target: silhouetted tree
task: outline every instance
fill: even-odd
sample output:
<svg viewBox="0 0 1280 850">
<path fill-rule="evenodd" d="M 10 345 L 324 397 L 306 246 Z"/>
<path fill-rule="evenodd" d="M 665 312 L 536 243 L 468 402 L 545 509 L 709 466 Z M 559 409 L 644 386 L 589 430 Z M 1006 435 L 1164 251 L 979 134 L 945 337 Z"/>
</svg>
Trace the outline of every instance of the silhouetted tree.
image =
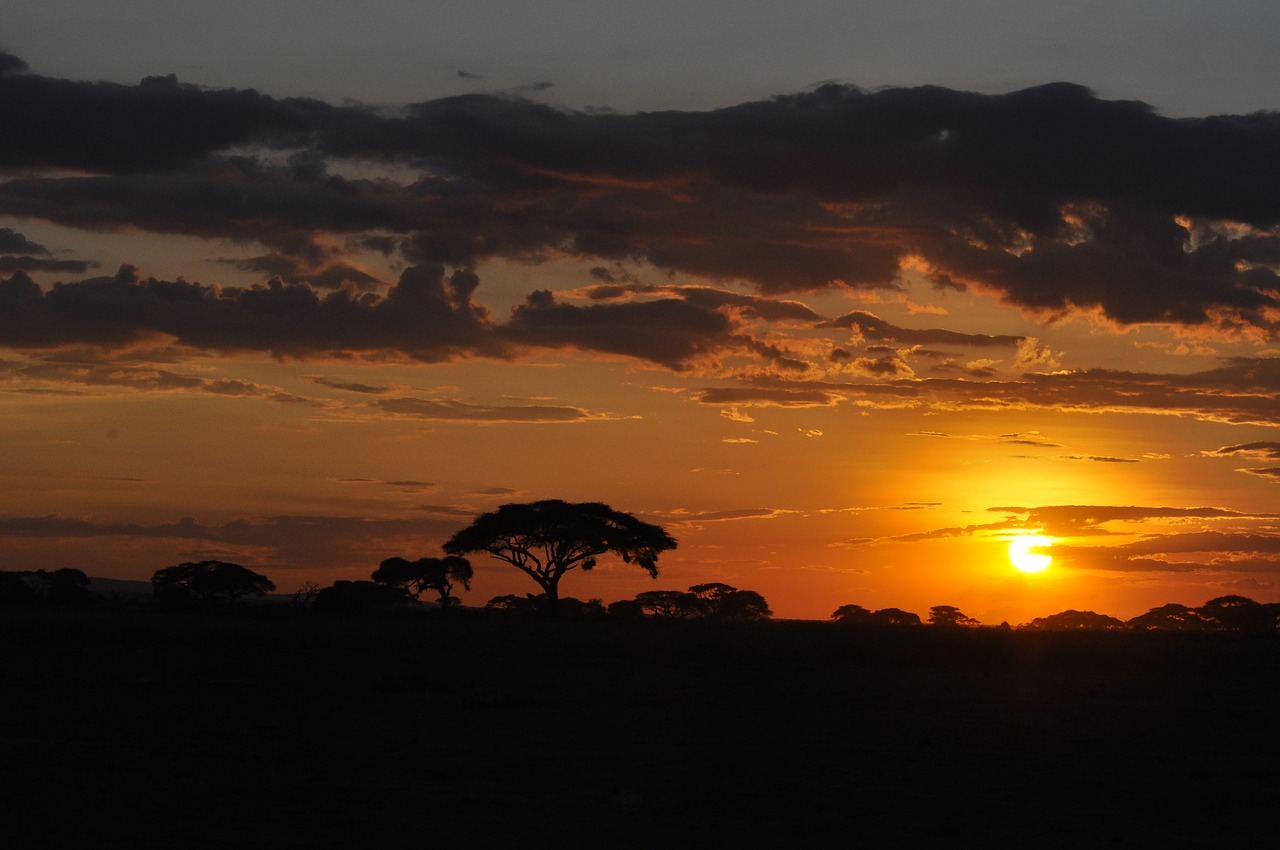
<svg viewBox="0 0 1280 850">
<path fill-rule="evenodd" d="M 315 598 L 322 589 L 320 585 L 313 581 L 305 581 L 291 597 L 290 604 L 294 607 L 303 609 L 312 607 Z"/>
<path fill-rule="evenodd" d="M 617 511 L 602 503 L 570 503 L 559 500 L 545 500 L 524 504 L 508 504 L 480 516 L 446 542 L 443 548 L 448 554 L 461 555 L 483 551 L 514 566 L 531 577 L 545 593 L 548 612 L 555 615 L 559 608 L 559 583 L 564 574 L 575 569 L 591 570 L 601 555 L 614 554 L 627 563 L 635 562 L 656 578 L 658 557 L 662 552 L 676 547 L 676 541 L 661 527 L 640 521 L 628 513 Z"/>
<path fill-rule="evenodd" d="M 1275 631 L 1276 627 L 1276 615 L 1272 606 L 1261 604 L 1247 597 L 1236 595 L 1228 595 L 1209 600 L 1197 610 L 1200 615 L 1219 629 L 1234 631 L 1259 632 Z"/>
<path fill-rule="evenodd" d="M 321 589 L 315 594 L 311 607 L 315 612 L 346 615 L 357 614 L 384 613 L 406 604 L 409 600 L 408 594 L 401 588 L 371 581 L 360 581 L 338 580 L 333 585 Z"/>
<path fill-rule="evenodd" d="M 1160 630 L 1177 631 L 1202 631 L 1213 628 L 1215 624 L 1205 619 L 1197 610 L 1185 605 L 1173 603 L 1154 608 L 1126 622 L 1126 627 L 1138 631 Z"/>
<path fill-rule="evenodd" d="M 969 627 L 981 625 L 979 621 L 964 614 L 957 608 L 953 606 L 940 605 L 931 607 L 928 617 L 928 621 L 931 625 L 947 627 Z"/>
<path fill-rule="evenodd" d="M 486 605 L 486 609 L 512 612 L 520 614 L 545 613 L 548 609 L 548 598 L 544 595 L 527 594 L 523 596 L 509 594 L 491 598 Z M 584 601 L 571 597 L 564 597 L 559 600 L 558 616 L 566 618 L 593 618 L 606 616 L 607 610 L 599 599 Z"/>
<path fill-rule="evenodd" d="M 921 625 L 921 620 L 917 614 L 894 608 L 887 608 L 874 611 L 871 616 L 871 622 L 875 624 L 900 626 Z"/>
<path fill-rule="evenodd" d="M 831 615 L 831 619 L 835 622 L 845 624 L 863 624 L 872 622 L 872 612 L 862 606 L 854 604 L 848 604 L 838 607 Z"/>
<path fill-rule="evenodd" d="M 233 603 L 246 596 L 260 596 L 275 590 L 275 585 L 266 577 L 237 564 L 218 561 L 188 562 L 156 571 L 151 580 L 154 600 L 161 603 L 178 605 L 195 604 Z"/>
<path fill-rule="evenodd" d="M 741 590 L 723 583 L 709 583 L 691 586 L 688 591 L 698 600 L 704 617 L 720 620 L 755 620 L 769 618 L 772 613 L 762 595 L 755 591 Z"/>
<path fill-rule="evenodd" d="M 1122 629 L 1126 624 L 1117 618 L 1090 611 L 1079 611 L 1070 609 L 1056 614 L 1034 619 L 1023 628 L 1030 630 L 1053 631 L 1094 631 Z"/>
<path fill-rule="evenodd" d="M 644 609 L 640 602 L 634 599 L 628 600 L 620 600 L 610 603 L 607 607 L 607 612 L 609 616 L 626 620 L 635 620 L 642 619 L 645 614 Z"/>
<path fill-rule="evenodd" d="M 455 583 L 461 584 L 469 592 L 469 583 L 475 573 L 468 559 L 452 555 L 441 558 L 426 557 L 413 561 L 398 557 L 385 559 L 371 577 L 373 581 L 401 588 L 416 600 L 426 589 L 437 592 L 439 605 L 446 608 L 461 601 L 451 593 Z"/>
<path fill-rule="evenodd" d="M 702 616 L 704 612 L 699 599 L 692 593 L 673 590 L 653 590 L 636 594 L 635 601 L 646 615 L 667 619 L 690 619 Z"/>
<path fill-rule="evenodd" d="M 536 613 L 543 612 L 546 607 L 545 596 L 529 594 L 522 596 L 514 594 L 506 594 L 491 598 L 485 605 L 485 609 L 521 613 Z"/>
</svg>

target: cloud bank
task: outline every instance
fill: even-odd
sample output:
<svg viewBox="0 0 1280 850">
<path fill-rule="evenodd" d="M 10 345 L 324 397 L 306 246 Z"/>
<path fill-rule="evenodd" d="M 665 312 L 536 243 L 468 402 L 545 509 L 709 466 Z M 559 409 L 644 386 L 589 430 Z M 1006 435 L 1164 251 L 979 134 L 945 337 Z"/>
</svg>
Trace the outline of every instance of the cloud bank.
<svg viewBox="0 0 1280 850">
<path fill-rule="evenodd" d="M 393 111 L 269 96 L 250 90 L 209 90 L 164 76 L 129 86 L 53 79 L 29 72 L 24 62 L 6 53 L 0 63 L 0 114 L 14 116 L 0 142 L 0 206 L 11 214 L 79 227 L 228 237 L 259 242 L 270 249 L 258 265 L 340 283 L 342 257 L 316 255 L 322 233 L 381 240 L 412 263 L 468 268 L 489 257 L 530 261 L 563 256 L 650 265 L 687 277 L 750 283 L 763 294 L 894 286 L 908 269 L 942 286 L 980 290 L 1043 316 L 1092 312 L 1120 325 L 1163 323 L 1275 337 L 1279 312 L 1280 115 L 1270 113 L 1170 120 L 1139 102 L 1104 100 L 1065 82 L 995 96 L 927 87 L 867 91 L 838 85 L 712 111 L 621 114 L 566 111 L 513 96 L 468 95 L 415 104 Z M 394 165 L 415 178 L 340 176 L 343 163 Z"/>
</svg>

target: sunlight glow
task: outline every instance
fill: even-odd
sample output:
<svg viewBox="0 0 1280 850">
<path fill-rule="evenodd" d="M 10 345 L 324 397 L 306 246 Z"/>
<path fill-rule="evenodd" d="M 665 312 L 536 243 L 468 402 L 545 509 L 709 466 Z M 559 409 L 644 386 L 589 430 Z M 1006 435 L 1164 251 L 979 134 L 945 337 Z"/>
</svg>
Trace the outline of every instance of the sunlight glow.
<svg viewBox="0 0 1280 850">
<path fill-rule="evenodd" d="M 1052 545 L 1052 539 L 1039 535 L 1026 535 L 1013 538 L 1009 545 L 1009 559 L 1018 570 L 1025 573 L 1038 573 L 1043 571 L 1052 563 L 1052 557 L 1036 550 Z"/>
</svg>

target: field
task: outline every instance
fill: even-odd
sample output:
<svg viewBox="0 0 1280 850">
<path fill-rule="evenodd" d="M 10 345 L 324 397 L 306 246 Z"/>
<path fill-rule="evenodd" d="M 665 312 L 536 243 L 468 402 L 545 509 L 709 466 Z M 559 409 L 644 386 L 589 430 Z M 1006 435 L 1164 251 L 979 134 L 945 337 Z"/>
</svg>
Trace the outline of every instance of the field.
<svg viewBox="0 0 1280 850">
<path fill-rule="evenodd" d="M 843 628 L 825 623 L 667 624 L 415 616 L 344 620 L 262 610 L 217 616 L 122 608 L 81 612 L 0 611 L 0 786 L 5 790 L 0 845 L 7 848 L 454 847 L 965 847 L 969 846 L 1092 847 L 1275 846 L 1280 801 L 1280 642 L 1275 636 L 1009 632 L 929 628 Z"/>
</svg>

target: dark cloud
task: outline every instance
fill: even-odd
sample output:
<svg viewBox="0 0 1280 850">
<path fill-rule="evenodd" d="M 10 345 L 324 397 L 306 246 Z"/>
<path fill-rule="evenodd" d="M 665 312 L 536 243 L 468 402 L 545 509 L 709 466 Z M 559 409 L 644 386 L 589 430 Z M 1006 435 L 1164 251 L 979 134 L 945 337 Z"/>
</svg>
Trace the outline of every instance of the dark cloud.
<svg viewBox="0 0 1280 850">
<path fill-rule="evenodd" d="M 1065 564 L 1076 567 L 1117 571 L 1271 573 L 1280 573 L 1280 536 L 1245 532 L 1198 531 L 1150 536 L 1130 543 L 1107 547 L 1055 546 L 1054 552 Z M 1178 556 L 1200 556 L 1195 561 L 1175 560 Z"/>
<path fill-rule="evenodd" d="M 414 268 L 406 270 L 384 298 L 345 289 L 321 296 L 308 286 L 271 281 L 268 285 L 244 289 L 220 288 L 182 281 L 172 282 L 143 277 L 127 266 L 113 277 L 59 284 L 45 292 L 21 271 L 0 282 L 0 345 L 33 350 L 83 343 L 116 349 L 154 337 L 168 337 L 181 346 L 218 351 L 264 351 L 286 358 L 348 353 L 377 354 L 397 353 L 422 361 L 441 361 L 463 354 L 502 355 L 507 346 L 492 335 L 486 311 L 470 302 L 477 282 L 474 275 L 460 271 L 447 276 L 442 269 Z"/>
<path fill-rule="evenodd" d="M 905 403 L 949 409 L 964 408 L 991 410 L 1047 408 L 1070 412 L 1158 413 L 1183 415 L 1208 421 L 1273 426 L 1280 420 L 1280 358 L 1232 358 L 1219 368 L 1188 374 L 1141 373 L 1102 369 L 1027 374 L 1016 380 L 969 380 L 933 378 L 870 383 L 761 379 L 762 389 L 778 392 L 826 393 L 828 397 L 899 407 Z"/>
<path fill-rule="evenodd" d="M 738 350 L 748 343 L 730 319 L 718 310 L 679 299 L 671 299 L 581 306 L 557 302 L 549 291 L 539 291 L 530 295 L 525 303 L 514 308 L 510 322 L 500 330 L 505 338 L 527 345 L 577 348 L 644 359 L 674 369 L 684 369 L 694 362 L 727 350 Z"/>
<path fill-rule="evenodd" d="M 711 405 L 744 405 L 774 407 L 807 407 L 830 406 L 838 402 L 838 397 L 831 393 L 820 390 L 748 388 L 708 388 L 695 393 L 695 398 L 700 402 Z"/>
<path fill-rule="evenodd" d="M 84 261 L 54 258 L 46 247 L 30 240 L 22 234 L 9 228 L 0 228 L 0 274 L 22 271 L 42 271 L 81 274 L 97 264 Z"/>
<path fill-rule="evenodd" d="M 343 391 L 364 394 L 379 395 L 391 392 L 393 387 L 377 386 L 354 382 L 340 382 L 318 376 L 309 376 L 310 380 L 322 386 Z"/>
<path fill-rule="evenodd" d="M 479 405 L 450 400 L 424 399 L 410 396 L 375 400 L 370 405 L 388 414 L 409 418 L 443 421 L 465 421 L 483 423 L 558 423 L 586 421 L 608 417 L 575 407 L 544 405 Z"/>
<path fill-rule="evenodd" d="M 342 483 L 377 484 L 383 486 L 414 491 L 433 488 L 437 486 L 435 483 L 415 480 L 389 480 L 357 478 L 350 479 L 338 479 Z"/>
<path fill-rule="evenodd" d="M 939 329 L 909 329 L 896 326 L 872 314 L 861 311 L 853 311 L 837 318 L 820 323 L 819 327 L 856 330 L 862 337 L 869 340 L 898 342 L 908 345 L 931 345 L 944 344 L 985 347 L 994 346 L 1016 347 L 1026 339 L 1021 336 L 972 334 Z"/>
<path fill-rule="evenodd" d="M 1022 526 L 1041 528 L 1044 534 L 1059 537 L 1112 534 L 1102 526 L 1111 522 L 1139 522 L 1163 519 L 1198 519 L 1257 518 L 1257 514 L 1250 514 L 1214 507 L 1183 508 L 1147 506 L 1060 505 L 1030 508 L 1022 507 L 991 507 L 988 511 L 1013 515 L 1015 523 Z"/>
<path fill-rule="evenodd" d="M 47 256 L 51 253 L 43 246 L 30 240 L 20 233 L 9 228 L 0 228 L 0 253 L 7 254 L 25 253 L 30 255 Z"/>
<path fill-rule="evenodd" d="M 83 274 L 98 264 L 92 262 L 41 257 L 4 255 L 0 257 L 0 274 L 11 273 L 16 271 L 31 272 L 45 272 Z"/>
<path fill-rule="evenodd" d="M 1213 450 L 1210 454 L 1226 456 L 1239 454 L 1250 455 L 1257 455 L 1272 459 L 1280 459 L 1280 442 L 1274 441 L 1257 441 L 1246 443 L 1226 446 Z"/>
<path fill-rule="evenodd" d="M 0 204 L 7 212 L 75 226 L 254 239 L 292 258 L 288 246 L 319 232 L 395 241 L 413 262 L 467 267 L 492 256 L 531 261 L 565 255 L 618 264 L 648 263 L 677 274 L 749 281 L 768 294 L 826 288 L 894 285 L 904 267 L 918 270 L 942 287 L 981 287 L 1018 306 L 1052 315 L 1095 310 L 1119 324 L 1162 322 L 1275 336 L 1280 246 L 1280 113 L 1170 120 L 1139 102 L 1101 100 L 1081 87 L 1060 83 L 997 96 L 926 87 L 874 91 L 837 86 L 704 112 L 570 112 L 511 96 L 469 95 L 417 104 L 395 112 L 191 86 L 167 76 L 131 86 L 58 80 L 24 72 L 21 61 L 3 54 L 0 71 L 0 114 L 18 117 L 0 138 L 0 169 L 16 175 L 0 184 Z M 421 174 L 415 182 L 338 178 L 325 170 L 335 160 L 406 165 Z M 885 339 L 931 341 L 942 331 L 905 331 L 860 313 L 838 320 Z M 1010 345 L 1006 338 L 964 334 L 940 340 L 965 345 Z"/>
</svg>

